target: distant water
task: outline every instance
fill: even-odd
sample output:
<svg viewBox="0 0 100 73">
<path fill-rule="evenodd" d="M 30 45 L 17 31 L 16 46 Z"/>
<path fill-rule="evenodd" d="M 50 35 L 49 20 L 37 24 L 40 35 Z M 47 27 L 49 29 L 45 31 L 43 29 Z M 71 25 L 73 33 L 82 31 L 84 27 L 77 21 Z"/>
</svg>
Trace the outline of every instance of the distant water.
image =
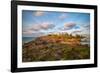
<svg viewBox="0 0 100 73">
<path fill-rule="evenodd" d="M 83 41 L 85 42 L 79 42 L 83 45 L 90 45 L 90 42 L 88 41 Z"/>
<path fill-rule="evenodd" d="M 35 37 L 22 37 L 22 40 L 23 44 L 26 43 L 31 42 L 29 41 L 35 40 Z"/>
</svg>

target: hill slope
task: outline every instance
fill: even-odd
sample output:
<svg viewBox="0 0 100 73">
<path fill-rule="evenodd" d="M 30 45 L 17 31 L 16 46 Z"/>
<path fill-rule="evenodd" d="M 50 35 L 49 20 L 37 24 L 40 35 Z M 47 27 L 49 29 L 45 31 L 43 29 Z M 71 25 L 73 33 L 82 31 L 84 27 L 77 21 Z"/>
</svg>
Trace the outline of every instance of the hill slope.
<svg viewBox="0 0 100 73">
<path fill-rule="evenodd" d="M 84 38 L 79 36 L 75 36 L 69 35 L 71 36 L 66 35 L 68 36 L 64 35 L 56 35 L 52 34 L 52 35 L 43 36 L 39 37 L 32 41 L 24 44 L 23 46 L 23 50 L 22 54 L 23 58 L 22 57 L 23 62 L 39 61 L 48 61 L 63 60 L 69 60 L 84 59 L 89 59 L 90 57 L 90 49 L 88 45 L 82 45 L 80 42 L 81 38 Z"/>
</svg>

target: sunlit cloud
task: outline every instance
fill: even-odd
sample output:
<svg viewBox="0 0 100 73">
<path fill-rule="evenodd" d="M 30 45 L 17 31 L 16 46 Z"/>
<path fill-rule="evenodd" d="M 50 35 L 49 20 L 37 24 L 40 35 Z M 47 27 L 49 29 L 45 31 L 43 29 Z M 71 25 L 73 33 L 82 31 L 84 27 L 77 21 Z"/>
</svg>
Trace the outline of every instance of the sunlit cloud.
<svg viewBox="0 0 100 73">
<path fill-rule="evenodd" d="M 45 12 L 41 11 L 37 11 L 33 13 L 35 16 L 40 16 L 44 15 Z"/>
</svg>

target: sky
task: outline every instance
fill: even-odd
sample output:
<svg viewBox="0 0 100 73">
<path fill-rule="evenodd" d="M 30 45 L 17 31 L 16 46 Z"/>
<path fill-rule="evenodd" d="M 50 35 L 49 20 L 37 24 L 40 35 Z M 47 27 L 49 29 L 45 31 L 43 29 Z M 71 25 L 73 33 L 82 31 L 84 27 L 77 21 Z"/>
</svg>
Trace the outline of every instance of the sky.
<svg viewBox="0 0 100 73">
<path fill-rule="evenodd" d="M 23 10 L 22 13 L 22 29 L 23 37 L 37 37 L 53 33 L 66 33 L 66 32 L 70 34 L 85 34 L 89 35 L 90 33 L 90 14 L 88 13 L 71 12 L 61 12 L 45 11 L 41 11 L 27 10 Z"/>
</svg>

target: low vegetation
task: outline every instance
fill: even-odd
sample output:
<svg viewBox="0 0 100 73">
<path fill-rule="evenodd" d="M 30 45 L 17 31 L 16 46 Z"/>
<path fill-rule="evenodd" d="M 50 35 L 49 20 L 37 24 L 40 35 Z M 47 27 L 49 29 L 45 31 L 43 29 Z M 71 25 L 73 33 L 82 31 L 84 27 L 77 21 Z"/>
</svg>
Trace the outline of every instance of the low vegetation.
<svg viewBox="0 0 100 73">
<path fill-rule="evenodd" d="M 77 35 L 74 36 L 70 34 L 65 33 L 67 34 L 51 34 L 44 36 L 39 37 L 34 40 L 33 40 L 30 42 L 26 43 L 23 45 L 22 54 L 22 61 L 25 62 L 40 61 L 48 61 L 63 60 L 69 60 L 88 59 L 90 58 L 90 49 L 89 45 L 82 45 L 80 42 L 82 38 L 84 38 L 83 36 Z"/>
</svg>

